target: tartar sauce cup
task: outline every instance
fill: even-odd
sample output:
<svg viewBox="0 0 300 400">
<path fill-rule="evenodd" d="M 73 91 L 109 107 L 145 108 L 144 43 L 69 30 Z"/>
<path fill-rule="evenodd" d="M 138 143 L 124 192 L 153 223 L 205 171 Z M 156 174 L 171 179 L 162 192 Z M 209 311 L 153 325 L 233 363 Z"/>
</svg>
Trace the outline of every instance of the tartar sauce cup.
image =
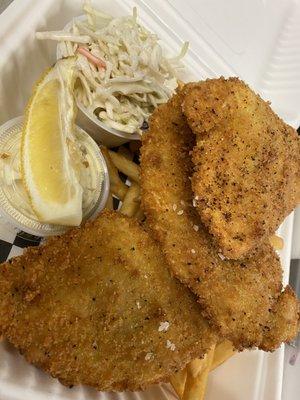
<svg viewBox="0 0 300 400">
<path fill-rule="evenodd" d="M 130 133 L 120 131 L 115 129 L 108 126 L 104 123 L 99 120 L 95 115 L 87 110 L 83 105 L 76 101 L 78 109 L 76 123 L 90 135 L 97 143 L 102 144 L 108 147 L 116 147 L 121 145 L 130 141 L 134 141 L 141 140 L 141 136 L 137 133 L 130 134 Z M 84 21 L 87 18 L 83 15 L 76 17 L 73 20 L 66 24 L 63 30 L 67 32 L 71 29 L 74 20 Z M 61 53 L 58 44 L 56 54 L 57 60 L 63 58 Z"/>
<path fill-rule="evenodd" d="M 20 230 L 32 235 L 43 237 L 57 235 L 61 234 L 71 227 L 44 223 L 37 220 L 31 207 L 30 202 L 22 182 L 20 170 L 20 161 L 21 139 L 23 120 L 22 116 L 8 121 L 0 127 L 0 215 L 4 221 L 12 226 L 17 230 Z M 83 215 L 83 221 L 95 218 L 105 206 L 109 193 L 109 175 L 105 160 L 98 145 L 95 142 L 84 130 L 76 126 L 75 129 L 75 135 L 80 144 L 81 149 L 85 153 L 88 160 L 89 168 L 83 171 L 88 187 L 84 188 Z"/>
</svg>

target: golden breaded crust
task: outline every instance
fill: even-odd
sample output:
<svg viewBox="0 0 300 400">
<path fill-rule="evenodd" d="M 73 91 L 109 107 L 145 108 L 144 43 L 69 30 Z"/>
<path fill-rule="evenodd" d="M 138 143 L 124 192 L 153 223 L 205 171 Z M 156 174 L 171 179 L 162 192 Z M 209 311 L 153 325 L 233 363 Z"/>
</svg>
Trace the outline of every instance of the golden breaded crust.
<svg viewBox="0 0 300 400">
<path fill-rule="evenodd" d="M 153 383 L 160 382 L 183 367 L 191 360 L 204 354 L 218 338 L 201 315 L 198 305 L 192 293 L 171 277 L 159 247 L 142 228 L 137 221 L 113 212 L 104 212 L 94 222 L 88 223 L 80 229 L 74 229 L 62 236 L 50 239 L 44 246 L 28 249 L 25 254 L 1 265 L 0 272 L 0 331 L 29 361 L 60 380 L 65 385 L 85 384 L 100 390 L 116 391 L 141 389 Z M 159 331 L 160 324 L 167 321 L 170 325 L 166 331 Z"/>
<path fill-rule="evenodd" d="M 268 103 L 264 101 L 243 82 L 236 78 L 225 79 L 221 78 L 208 80 L 191 85 L 187 89 L 183 104 L 183 109 L 190 127 L 196 133 L 196 145 L 193 150 L 194 171 L 192 185 L 201 219 L 214 237 L 221 252 L 228 258 L 239 259 L 251 254 L 270 236 L 274 233 L 284 219 L 300 201 L 300 140 L 295 130 L 286 124 L 273 112 Z"/>
<path fill-rule="evenodd" d="M 238 262 L 222 260 L 214 246 L 210 236 L 202 225 L 197 211 L 192 204 L 193 196 L 190 179 L 193 169 L 190 153 L 194 144 L 194 136 L 187 124 L 181 110 L 181 106 L 184 96 L 184 91 L 175 96 L 166 104 L 159 107 L 151 117 L 149 132 L 144 136 L 141 151 L 141 170 L 142 204 L 147 217 L 146 221 L 161 244 L 170 269 L 174 275 L 197 295 L 202 308 L 203 315 L 227 337 L 239 349 L 255 346 L 265 350 L 274 350 L 283 341 L 288 341 L 296 335 L 298 320 L 298 303 L 293 292 L 289 288 L 281 294 L 282 286 L 281 282 L 282 274 L 279 260 L 269 244 L 264 244 L 255 257 Z"/>
</svg>

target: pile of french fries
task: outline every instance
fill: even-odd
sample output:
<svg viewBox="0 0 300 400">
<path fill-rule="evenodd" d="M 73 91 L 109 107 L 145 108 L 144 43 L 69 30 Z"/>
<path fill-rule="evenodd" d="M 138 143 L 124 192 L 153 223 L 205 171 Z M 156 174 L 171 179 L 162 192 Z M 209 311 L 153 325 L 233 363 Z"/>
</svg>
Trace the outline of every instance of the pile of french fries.
<svg viewBox="0 0 300 400">
<path fill-rule="evenodd" d="M 140 220 L 145 219 L 140 204 L 140 166 L 132 160 L 138 155 L 140 143 L 136 142 L 131 142 L 128 148 L 121 145 L 116 152 L 103 147 L 101 149 L 106 161 L 110 178 L 110 194 L 106 206 L 107 209 L 113 209 L 113 196 L 117 198 L 122 202 L 118 211 L 130 217 L 135 217 Z M 208 378 L 209 372 L 215 369 L 236 353 L 231 342 L 227 340 L 223 340 L 213 346 L 202 359 L 196 359 L 191 362 L 182 370 L 170 377 L 170 382 L 180 400 L 200 400 L 204 399 Z M 283 249 L 283 239 L 274 234 L 270 239 L 271 245 L 277 250 Z M 120 173 L 124 175 L 128 178 L 129 186 L 120 178 Z"/>
<path fill-rule="evenodd" d="M 228 359 L 236 353 L 230 341 L 225 340 L 215 345 L 214 345 L 202 359 L 196 359 L 192 361 L 181 371 L 170 377 L 170 382 L 178 396 L 182 400 L 200 400 L 204 399 L 209 372 L 214 370 Z"/>
<path fill-rule="evenodd" d="M 103 147 L 100 148 L 105 158 L 110 178 L 110 192 L 106 207 L 108 209 L 113 209 L 113 196 L 120 200 L 121 202 L 120 212 L 130 217 L 135 217 L 139 219 L 143 219 L 143 214 L 141 210 L 140 203 L 140 168 L 133 160 L 134 156 L 138 151 L 138 147 L 131 143 L 131 150 L 121 145 L 116 152 Z M 120 177 L 120 173 L 124 174 L 128 179 L 130 186 L 126 185 Z"/>
</svg>

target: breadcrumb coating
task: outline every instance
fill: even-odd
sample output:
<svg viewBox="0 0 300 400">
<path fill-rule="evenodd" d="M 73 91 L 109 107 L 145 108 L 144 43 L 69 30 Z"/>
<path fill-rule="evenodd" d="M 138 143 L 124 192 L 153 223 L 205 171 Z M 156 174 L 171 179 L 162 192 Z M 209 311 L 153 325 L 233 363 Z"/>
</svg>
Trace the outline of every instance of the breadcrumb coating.
<svg viewBox="0 0 300 400">
<path fill-rule="evenodd" d="M 257 250 L 260 245 L 275 232 L 284 219 L 296 206 L 300 201 L 300 139 L 294 129 L 282 121 L 272 110 L 269 104 L 263 100 L 238 78 L 220 79 L 211 79 L 187 86 L 183 109 L 190 127 L 196 135 L 196 144 L 193 150 L 192 157 L 194 164 L 194 172 L 192 180 L 192 188 L 197 199 L 196 206 L 202 221 L 213 236 L 217 245 L 224 256 L 234 259 L 244 258 Z"/>
<path fill-rule="evenodd" d="M 45 245 L 28 249 L 25 254 L 1 265 L 0 270 L 0 331 L 29 361 L 60 380 L 65 385 L 88 385 L 100 390 L 112 391 L 137 390 L 167 379 L 173 373 L 181 369 L 192 359 L 203 356 L 218 339 L 216 335 L 201 315 L 198 304 L 190 291 L 170 276 L 159 246 L 135 220 L 114 212 L 104 212 L 94 221 L 79 229 L 74 229 L 60 237 L 51 238 Z"/>
<path fill-rule="evenodd" d="M 256 346 L 265 350 L 274 350 L 283 342 L 291 340 L 298 332 L 299 305 L 294 292 L 288 287 L 282 292 L 282 272 L 279 260 L 276 254 L 267 242 L 262 245 L 254 257 L 238 261 L 226 260 L 214 245 L 211 237 L 201 222 L 197 211 L 193 205 L 193 195 L 190 178 L 193 172 L 193 165 L 190 154 L 195 144 L 195 137 L 189 128 L 183 115 L 181 106 L 185 95 L 185 88 L 167 103 L 156 109 L 150 120 L 150 131 L 144 136 L 141 151 L 141 170 L 142 204 L 147 218 L 146 222 L 161 245 L 171 272 L 197 295 L 203 314 L 214 326 L 240 350 Z M 183 211 L 178 215 L 178 210 Z"/>
</svg>

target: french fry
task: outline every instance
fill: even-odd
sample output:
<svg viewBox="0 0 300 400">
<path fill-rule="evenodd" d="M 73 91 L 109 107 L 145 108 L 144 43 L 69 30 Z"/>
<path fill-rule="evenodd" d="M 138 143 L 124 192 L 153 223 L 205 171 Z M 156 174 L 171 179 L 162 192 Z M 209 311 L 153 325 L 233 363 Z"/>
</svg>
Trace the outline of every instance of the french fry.
<svg viewBox="0 0 300 400">
<path fill-rule="evenodd" d="M 130 180 L 135 182 L 139 182 L 140 178 L 140 168 L 137 164 L 132 161 L 128 160 L 127 158 L 120 154 L 109 150 L 109 154 L 113 163 L 118 170 L 126 175 Z"/>
<path fill-rule="evenodd" d="M 196 359 L 190 362 L 185 369 L 175 374 L 170 378 L 170 382 L 178 396 L 182 400 L 187 400 L 196 399 L 195 391 L 196 389 L 199 393 L 201 388 L 205 390 L 205 376 L 202 376 L 202 374 L 206 374 L 207 365 L 208 365 L 207 355 L 202 359 Z M 231 342 L 227 340 L 224 340 L 216 345 L 214 351 L 209 371 L 213 370 L 223 363 L 228 359 L 236 353 Z M 183 394 L 187 385 L 188 387 L 185 396 L 189 396 L 184 398 L 183 399 Z M 189 380 L 186 379 L 189 374 Z M 199 381 L 197 385 L 196 381 Z"/>
<path fill-rule="evenodd" d="M 118 149 L 118 154 L 120 154 L 126 158 L 127 159 L 131 161 L 132 161 L 132 160 L 134 156 L 134 154 L 127 148 L 123 146 L 120 146 Z"/>
<path fill-rule="evenodd" d="M 194 378 L 198 376 L 205 365 L 205 358 L 201 359 L 196 359 L 189 363 L 187 367 L 184 369 L 174 374 L 170 377 L 170 382 L 178 396 L 180 400 L 181 399 L 183 398 L 183 395 L 187 378 L 187 369 L 189 369 L 189 371 Z"/>
<path fill-rule="evenodd" d="M 208 376 L 213 359 L 215 346 L 213 346 L 205 356 L 203 360 L 203 365 L 201 365 L 201 369 L 198 375 L 194 377 L 195 369 L 192 365 L 188 364 L 187 369 L 187 375 L 184 392 L 183 393 L 182 400 L 203 400 L 204 398 L 208 377 Z"/>
<path fill-rule="evenodd" d="M 269 240 L 271 244 L 275 250 L 282 250 L 284 246 L 284 242 L 282 238 L 281 237 L 276 235 L 272 235 L 269 239 Z"/>
<path fill-rule="evenodd" d="M 134 217 L 140 221 L 142 221 L 145 217 L 143 210 L 139 207 L 139 208 L 135 214 L 134 213 Z"/>
<path fill-rule="evenodd" d="M 206 362 L 205 357 L 201 359 L 196 359 L 190 362 L 188 365 L 189 370 L 193 377 L 197 377 L 201 372 L 205 366 Z"/>
<path fill-rule="evenodd" d="M 102 146 L 101 149 L 102 153 L 105 158 L 109 174 L 110 180 L 110 189 L 111 193 L 118 197 L 121 201 L 122 200 L 124 199 L 128 189 L 128 187 L 121 179 L 119 175 L 118 171 L 116 167 L 112 161 L 108 150 L 107 149 L 107 148 Z"/>
<path fill-rule="evenodd" d="M 113 210 L 113 198 L 111 193 L 109 193 L 107 201 L 105 207 L 105 209 L 109 210 Z"/>
<path fill-rule="evenodd" d="M 187 375 L 187 373 L 186 368 L 174 374 L 170 377 L 170 382 L 174 389 L 177 395 L 181 400 L 184 392 L 184 391 Z"/>
<path fill-rule="evenodd" d="M 178 88 L 179 90 L 183 88 L 185 84 L 184 83 L 183 81 L 179 80 L 177 80 L 178 86 Z"/>
<path fill-rule="evenodd" d="M 129 145 L 129 147 L 132 153 L 137 154 L 139 153 L 141 145 L 142 144 L 141 141 L 131 141 Z"/>
<path fill-rule="evenodd" d="M 138 211 L 140 204 L 140 186 L 134 182 L 133 182 L 129 188 L 124 199 L 121 207 L 120 210 L 121 213 L 130 217 L 134 216 L 134 214 Z"/>
<path fill-rule="evenodd" d="M 231 342 L 227 340 L 224 340 L 216 345 L 213 360 L 211 367 L 211 372 L 213 370 L 223 363 L 232 356 L 236 353 Z"/>
</svg>

